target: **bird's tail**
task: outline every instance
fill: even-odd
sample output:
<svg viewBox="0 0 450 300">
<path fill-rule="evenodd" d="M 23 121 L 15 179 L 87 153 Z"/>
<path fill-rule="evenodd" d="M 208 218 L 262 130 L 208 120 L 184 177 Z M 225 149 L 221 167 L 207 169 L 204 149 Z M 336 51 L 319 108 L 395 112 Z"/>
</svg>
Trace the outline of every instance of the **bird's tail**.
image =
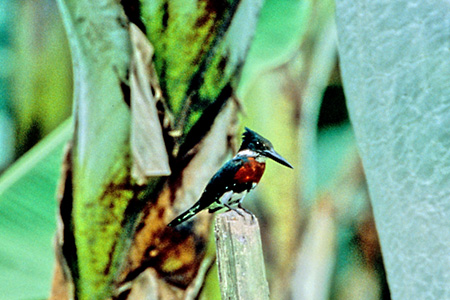
<svg viewBox="0 0 450 300">
<path fill-rule="evenodd" d="M 186 211 L 170 222 L 167 226 L 172 227 L 174 227 L 187 220 L 191 218 L 201 211 L 202 209 L 201 205 L 198 203 L 196 203 L 196 204 Z"/>
</svg>

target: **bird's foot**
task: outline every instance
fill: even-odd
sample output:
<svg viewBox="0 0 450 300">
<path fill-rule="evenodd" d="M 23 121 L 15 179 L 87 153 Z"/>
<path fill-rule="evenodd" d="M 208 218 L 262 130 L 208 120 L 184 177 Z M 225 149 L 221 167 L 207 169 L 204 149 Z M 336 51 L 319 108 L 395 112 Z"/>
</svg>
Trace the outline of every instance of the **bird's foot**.
<svg viewBox="0 0 450 300">
<path fill-rule="evenodd" d="M 243 210 L 248 214 L 251 216 L 253 222 L 255 219 L 255 217 L 253 213 L 247 209 L 242 206 L 240 202 L 238 205 L 239 208 Z"/>
<path fill-rule="evenodd" d="M 224 203 L 225 206 L 230 210 L 234 211 L 242 217 L 245 218 L 243 214 L 237 209 L 229 205 Z"/>
<path fill-rule="evenodd" d="M 223 208 L 224 207 L 214 207 L 216 208 L 212 208 L 208 209 L 209 213 L 213 213 Z"/>
</svg>

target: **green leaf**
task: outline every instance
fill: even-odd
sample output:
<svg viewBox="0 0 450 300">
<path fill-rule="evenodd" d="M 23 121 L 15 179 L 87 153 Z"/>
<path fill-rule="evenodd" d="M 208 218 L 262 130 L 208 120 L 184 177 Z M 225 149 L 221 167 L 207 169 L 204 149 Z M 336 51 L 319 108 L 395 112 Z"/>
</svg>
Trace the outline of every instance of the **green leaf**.
<svg viewBox="0 0 450 300">
<path fill-rule="evenodd" d="M 72 120 L 65 122 L 22 157 L 0 177 L 0 283 L 0 295 L 6 299 L 43 298 L 48 296 L 54 262 L 53 240 L 56 227 L 56 202 L 55 197 L 64 146 L 72 136 Z"/>
</svg>

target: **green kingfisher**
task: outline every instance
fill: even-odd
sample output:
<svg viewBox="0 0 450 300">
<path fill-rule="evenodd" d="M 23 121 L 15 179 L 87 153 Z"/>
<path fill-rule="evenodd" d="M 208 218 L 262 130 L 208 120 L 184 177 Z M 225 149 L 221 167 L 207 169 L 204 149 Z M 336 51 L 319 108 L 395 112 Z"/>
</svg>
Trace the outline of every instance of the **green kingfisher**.
<svg viewBox="0 0 450 300">
<path fill-rule="evenodd" d="M 242 209 L 253 216 L 253 214 L 240 205 L 246 194 L 256 187 L 260 180 L 265 170 L 265 162 L 267 157 L 289 168 L 294 168 L 282 156 L 275 151 L 271 142 L 257 133 L 246 127 L 243 136 L 242 143 L 236 155 L 222 166 L 219 170 L 210 180 L 203 192 L 199 200 L 189 209 L 170 222 L 168 226 L 173 227 L 191 218 L 201 211 L 207 209 L 212 213 L 223 208 L 236 211 L 239 215 L 244 216 L 235 208 L 237 207 Z"/>
</svg>

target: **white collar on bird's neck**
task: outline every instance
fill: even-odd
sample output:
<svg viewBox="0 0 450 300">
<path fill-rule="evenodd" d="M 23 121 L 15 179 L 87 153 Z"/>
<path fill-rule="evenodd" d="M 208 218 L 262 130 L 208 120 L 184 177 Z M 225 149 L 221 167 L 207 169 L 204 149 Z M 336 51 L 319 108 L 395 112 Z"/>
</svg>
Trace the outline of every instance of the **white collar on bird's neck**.
<svg viewBox="0 0 450 300">
<path fill-rule="evenodd" d="M 257 162 L 263 163 L 266 161 L 266 157 L 255 151 L 249 149 L 245 149 L 238 152 L 235 157 L 237 158 L 242 157 L 251 157 L 255 158 Z"/>
</svg>

